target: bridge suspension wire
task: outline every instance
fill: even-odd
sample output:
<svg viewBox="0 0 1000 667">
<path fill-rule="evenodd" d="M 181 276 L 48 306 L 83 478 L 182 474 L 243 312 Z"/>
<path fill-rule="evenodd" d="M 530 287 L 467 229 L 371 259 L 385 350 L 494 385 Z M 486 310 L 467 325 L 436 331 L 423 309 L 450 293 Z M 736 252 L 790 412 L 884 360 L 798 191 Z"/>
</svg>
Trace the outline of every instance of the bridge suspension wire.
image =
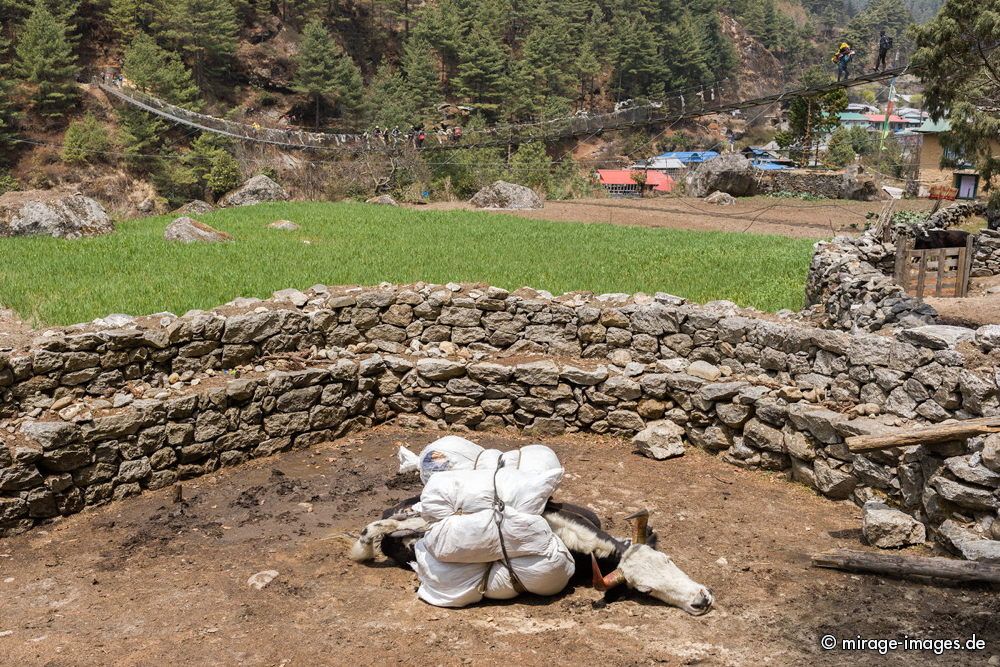
<svg viewBox="0 0 1000 667">
<path fill-rule="evenodd" d="M 424 145 L 417 148 L 422 151 L 455 150 L 482 147 L 516 145 L 536 141 L 550 142 L 632 128 L 675 124 L 679 122 L 713 114 L 731 112 L 775 104 L 796 97 L 807 97 L 896 78 L 910 71 L 909 65 L 879 72 L 864 73 L 845 81 L 788 90 L 757 98 L 727 102 L 721 101 L 718 90 L 728 79 L 710 85 L 711 103 L 705 103 L 706 88 L 693 86 L 683 90 L 699 90 L 692 100 L 682 92 L 665 100 L 609 113 L 574 116 L 535 123 L 493 126 L 480 130 L 471 130 L 458 141 L 448 140 L 435 144 L 430 133 Z M 231 138 L 239 141 L 272 145 L 283 148 L 303 150 L 381 152 L 394 150 L 400 146 L 378 140 L 366 134 L 309 132 L 299 129 L 264 128 L 257 125 L 225 120 L 179 107 L 137 90 L 95 81 L 95 85 L 110 96 L 126 104 L 186 127 Z M 405 135 L 400 143 L 412 143 Z"/>
</svg>

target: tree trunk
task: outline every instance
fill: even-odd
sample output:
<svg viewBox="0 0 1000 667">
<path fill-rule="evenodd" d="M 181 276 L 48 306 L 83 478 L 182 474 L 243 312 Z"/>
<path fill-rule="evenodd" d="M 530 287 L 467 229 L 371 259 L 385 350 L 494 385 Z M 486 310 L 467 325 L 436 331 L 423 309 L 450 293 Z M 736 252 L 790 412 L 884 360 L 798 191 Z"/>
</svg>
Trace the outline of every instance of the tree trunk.
<svg viewBox="0 0 1000 667">
<path fill-rule="evenodd" d="M 858 572 L 862 572 L 895 576 L 913 576 L 932 577 L 969 582 L 987 582 L 1000 583 L 1000 565 L 988 563 L 945 558 L 912 556 L 899 554 L 880 554 L 840 549 L 834 551 L 812 556 L 812 566 Z"/>
</svg>

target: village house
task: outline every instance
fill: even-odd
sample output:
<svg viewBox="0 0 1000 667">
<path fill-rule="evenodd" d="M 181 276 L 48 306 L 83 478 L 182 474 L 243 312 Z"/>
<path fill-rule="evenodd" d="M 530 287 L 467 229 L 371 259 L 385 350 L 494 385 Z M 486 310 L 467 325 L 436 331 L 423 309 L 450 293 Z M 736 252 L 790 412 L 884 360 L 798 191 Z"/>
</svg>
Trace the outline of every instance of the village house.
<svg viewBox="0 0 1000 667">
<path fill-rule="evenodd" d="M 670 175 L 655 170 L 620 170 L 598 169 L 597 174 L 599 182 L 612 197 L 639 197 L 652 193 L 669 193 L 673 190 L 674 180 Z"/>
<path fill-rule="evenodd" d="M 950 122 L 946 119 L 938 120 L 928 119 L 915 130 L 920 136 L 918 165 L 919 169 L 918 179 L 922 187 L 928 190 L 935 186 L 943 186 L 955 188 L 959 199 L 976 199 L 982 187 L 981 176 L 968 158 L 947 145 L 947 138 L 951 129 Z M 995 153 L 1000 153 L 1000 141 L 994 140 L 992 144 Z"/>
</svg>

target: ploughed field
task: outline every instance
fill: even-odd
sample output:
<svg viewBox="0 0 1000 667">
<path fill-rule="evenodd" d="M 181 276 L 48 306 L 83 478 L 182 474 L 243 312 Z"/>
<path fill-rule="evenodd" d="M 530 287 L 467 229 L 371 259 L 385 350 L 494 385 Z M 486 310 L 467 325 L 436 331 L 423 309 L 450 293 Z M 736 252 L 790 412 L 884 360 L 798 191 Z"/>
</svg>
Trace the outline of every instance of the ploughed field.
<svg viewBox="0 0 1000 667">
<path fill-rule="evenodd" d="M 995 593 L 982 586 L 935 586 L 810 568 L 809 555 L 835 547 L 859 548 L 859 508 L 825 500 L 777 475 L 737 469 L 699 450 L 659 463 L 632 455 L 627 441 L 579 434 L 548 439 L 568 470 L 558 497 L 594 507 L 617 536 L 629 533 L 624 516 L 641 507 L 651 507 L 663 549 L 696 580 L 715 589 L 718 604 L 708 615 L 697 618 L 638 595 L 595 608 L 599 593 L 582 585 L 553 598 L 527 598 L 458 610 L 434 609 L 415 598 L 416 575 L 384 564 L 360 565 L 347 559 L 350 537 L 387 507 L 420 491 L 417 480 L 394 475 L 399 443 L 417 450 L 443 433 L 384 426 L 306 450 L 255 461 L 183 483 L 184 502 L 176 503 L 172 487 L 97 508 L 0 542 L 0 656 L 10 665 L 269 665 L 502 664 L 515 661 L 520 665 L 593 664 L 617 665 L 984 664 L 1000 651 L 1000 603 Z M 820 636 L 888 638 L 966 638 L 974 633 L 988 642 L 985 653 L 897 654 L 823 652 L 819 647 Z M 509 449 L 531 441 L 514 433 L 476 433 L 471 438 L 485 446 Z M 280 574 L 261 591 L 248 586 L 248 577 L 266 569 Z"/>
<path fill-rule="evenodd" d="M 811 240 L 751 234 L 660 229 L 605 224 L 577 225 L 471 211 L 433 211 L 358 204 L 313 202 L 268 204 L 217 211 L 198 219 L 233 235 L 233 243 L 185 244 L 164 241 L 163 232 L 173 215 L 121 222 L 113 235 L 70 241 L 51 238 L 8 238 L 0 242 L 0 304 L 19 313 L 24 318 L 43 325 L 72 324 L 119 312 L 136 316 L 165 311 L 181 314 L 192 308 L 208 309 L 237 297 L 269 297 L 273 291 L 292 287 L 304 289 L 318 283 L 333 285 L 428 282 L 482 282 L 511 289 L 528 286 L 558 294 L 567 291 L 672 293 L 700 302 L 723 299 L 764 310 L 798 309 L 803 305 L 805 280 L 812 249 Z M 268 223 L 288 218 L 302 228 L 292 232 L 266 228 Z"/>
</svg>

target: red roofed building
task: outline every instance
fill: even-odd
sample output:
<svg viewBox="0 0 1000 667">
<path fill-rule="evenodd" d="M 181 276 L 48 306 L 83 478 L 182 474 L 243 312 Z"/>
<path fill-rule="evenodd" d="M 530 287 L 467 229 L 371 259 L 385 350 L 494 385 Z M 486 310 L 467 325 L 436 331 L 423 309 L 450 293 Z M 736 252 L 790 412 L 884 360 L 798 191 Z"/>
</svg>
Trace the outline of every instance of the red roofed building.
<svg viewBox="0 0 1000 667">
<path fill-rule="evenodd" d="M 890 114 L 889 119 L 890 131 L 897 131 L 912 127 L 917 127 L 920 123 L 916 121 L 909 120 L 895 114 Z M 880 129 L 885 122 L 885 114 L 864 114 L 874 129 Z"/>
<path fill-rule="evenodd" d="M 601 184 L 611 196 L 641 196 L 645 192 L 655 192 L 668 193 L 672 191 L 674 181 L 672 177 L 659 171 L 649 170 L 603 170 L 597 170 L 598 177 Z M 640 184 L 644 184 L 641 188 Z"/>
</svg>

